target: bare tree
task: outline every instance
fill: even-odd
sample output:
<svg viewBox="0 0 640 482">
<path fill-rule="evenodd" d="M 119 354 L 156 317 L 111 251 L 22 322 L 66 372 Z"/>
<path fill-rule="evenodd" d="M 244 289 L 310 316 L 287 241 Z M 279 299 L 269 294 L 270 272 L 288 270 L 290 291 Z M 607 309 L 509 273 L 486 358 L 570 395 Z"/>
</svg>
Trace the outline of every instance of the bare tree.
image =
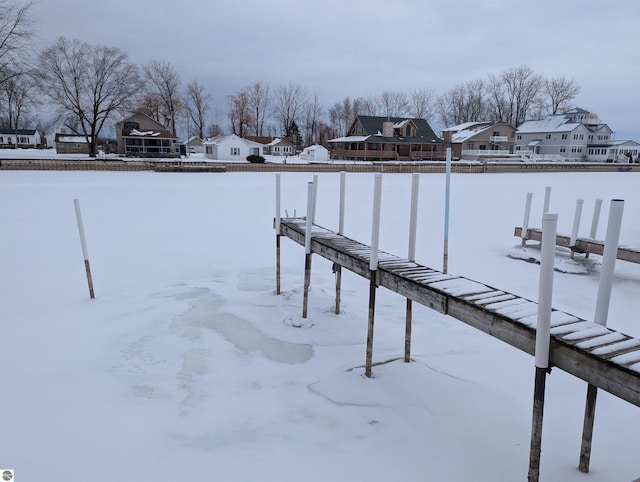
<svg viewBox="0 0 640 482">
<path fill-rule="evenodd" d="M 523 65 L 503 71 L 498 77 L 490 76 L 489 87 L 490 106 L 489 110 L 492 115 L 494 121 L 501 121 L 517 127 L 525 121 L 535 110 L 539 106 L 541 99 L 541 94 L 544 82 L 542 77 L 527 66 Z"/>
<path fill-rule="evenodd" d="M 165 119 L 163 123 L 176 135 L 176 128 L 177 118 L 182 106 L 179 93 L 180 79 L 178 74 L 173 65 L 165 61 L 152 60 L 143 68 L 147 81 L 150 81 L 161 101 L 161 105 Z"/>
<path fill-rule="evenodd" d="M 38 56 L 38 84 L 42 92 L 51 102 L 78 122 L 77 134 L 84 135 L 90 147 L 89 156 L 95 156 L 98 136 L 107 121 L 117 113 L 123 114 L 132 108 L 143 85 L 135 64 L 130 63 L 126 53 L 116 48 L 104 46 L 93 46 L 85 42 L 60 37 L 54 45 L 43 50 Z"/>
<path fill-rule="evenodd" d="M 409 102 L 410 116 L 414 118 L 424 119 L 430 122 L 434 116 L 435 110 L 435 95 L 433 89 L 423 88 L 414 90 L 410 93 Z"/>
<path fill-rule="evenodd" d="M 207 112 L 209 109 L 209 103 L 210 96 L 204 92 L 203 87 L 196 79 L 188 84 L 186 88 L 185 103 L 188 117 L 194 125 L 194 129 L 198 136 L 202 139 L 204 138 L 205 123 L 205 119 Z M 187 133 L 189 136 L 191 133 Z"/>
<path fill-rule="evenodd" d="M 19 129 L 25 122 L 26 118 L 29 114 L 31 108 L 35 105 L 36 101 L 33 95 L 33 82 L 31 77 L 26 74 L 11 75 L 4 83 L 0 84 L 0 110 L 0 124 L 10 129 Z"/>
<path fill-rule="evenodd" d="M 305 146 L 309 146 L 317 143 L 322 122 L 323 110 L 318 94 L 314 94 L 306 105 L 305 112 L 304 134 L 303 138 Z"/>
<path fill-rule="evenodd" d="M 251 112 L 251 116 L 253 120 L 252 125 L 254 135 L 263 137 L 265 128 L 265 121 L 271 116 L 271 95 L 269 86 L 259 81 L 255 81 L 255 82 L 246 87 L 244 91 L 247 95 L 248 107 Z"/>
<path fill-rule="evenodd" d="M 0 0 L 0 85 L 15 76 L 24 73 L 27 69 L 23 62 L 26 57 L 26 52 L 30 50 L 30 41 L 33 36 L 32 24 L 29 16 L 31 8 L 35 5 L 35 1 L 29 1 L 23 4 L 11 4 L 4 0 Z"/>
<path fill-rule="evenodd" d="M 382 116 L 391 117 L 403 117 L 408 115 L 409 111 L 409 102 L 406 93 L 399 91 L 383 91 L 377 99 L 379 110 Z"/>
<path fill-rule="evenodd" d="M 297 125 L 303 113 L 306 104 L 308 100 L 308 92 L 304 86 L 291 84 L 282 85 L 277 88 L 274 95 L 274 112 L 281 129 L 284 136 L 288 137 L 292 134 L 291 130 L 293 125 Z"/>
<path fill-rule="evenodd" d="M 457 86 L 437 98 L 436 106 L 440 119 L 444 126 L 451 126 L 473 121 L 484 120 L 486 113 L 486 106 L 484 94 L 484 82 L 481 80 L 473 80 Z"/>
<path fill-rule="evenodd" d="M 250 113 L 247 93 L 243 90 L 236 94 L 228 95 L 227 98 L 230 108 L 228 114 L 229 119 L 231 123 L 232 132 L 240 137 L 247 136 L 249 127 L 253 124 L 254 120 Z"/>
<path fill-rule="evenodd" d="M 157 122 L 164 123 L 166 119 L 165 118 L 162 100 L 159 94 L 153 92 L 145 93 L 135 108 L 136 111 L 144 114 L 157 121 Z"/>
<path fill-rule="evenodd" d="M 567 110 L 571 107 L 569 102 L 573 101 L 580 91 L 581 88 L 574 80 L 561 77 L 557 77 L 544 80 L 544 91 L 546 95 L 546 102 L 547 112 L 552 115 L 554 115 L 563 110 Z"/>
</svg>

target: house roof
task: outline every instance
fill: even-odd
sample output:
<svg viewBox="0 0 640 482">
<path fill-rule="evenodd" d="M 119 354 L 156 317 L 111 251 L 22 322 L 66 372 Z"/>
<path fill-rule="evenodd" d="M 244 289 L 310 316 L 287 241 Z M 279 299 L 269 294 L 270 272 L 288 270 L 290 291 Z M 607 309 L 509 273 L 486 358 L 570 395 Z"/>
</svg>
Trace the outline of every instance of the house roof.
<svg viewBox="0 0 640 482">
<path fill-rule="evenodd" d="M 0 129 L 0 134 L 9 135 L 29 135 L 27 136 L 35 135 L 37 131 L 34 129 L 9 129 L 4 128 Z"/>
<path fill-rule="evenodd" d="M 229 134 L 225 135 L 223 134 L 203 141 L 203 145 L 215 145 L 220 143 L 229 139 L 233 139 L 245 144 L 251 147 L 263 147 L 264 145 L 246 138 L 242 138 L 234 134 Z"/>
<path fill-rule="evenodd" d="M 443 142 L 435 133 L 425 119 L 413 119 L 402 117 L 370 116 L 358 115 L 351 127 L 350 132 L 357 123 L 359 122 L 367 136 L 375 136 L 381 142 L 422 143 L 441 143 Z M 394 128 L 398 128 L 406 124 L 408 121 L 412 121 L 416 127 L 416 136 L 410 137 L 404 137 L 396 134 L 392 137 L 383 137 L 382 135 L 384 122 L 393 122 Z"/>
<path fill-rule="evenodd" d="M 57 133 L 55 135 L 55 142 L 62 143 L 87 143 L 87 138 L 82 135 L 73 134 Z"/>
<path fill-rule="evenodd" d="M 562 132 L 571 132 L 582 125 L 582 123 L 575 123 L 569 122 L 569 117 L 563 114 L 559 115 L 552 115 L 540 120 L 534 120 L 526 121 L 518 127 L 517 132 L 520 133 L 539 133 Z"/>
</svg>

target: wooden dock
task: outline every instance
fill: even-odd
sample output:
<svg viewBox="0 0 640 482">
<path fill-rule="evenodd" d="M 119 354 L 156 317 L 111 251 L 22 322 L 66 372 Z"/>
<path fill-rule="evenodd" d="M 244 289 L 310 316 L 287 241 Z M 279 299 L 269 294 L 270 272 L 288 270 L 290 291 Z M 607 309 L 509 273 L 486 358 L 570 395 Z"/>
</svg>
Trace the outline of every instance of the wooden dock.
<svg viewBox="0 0 640 482">
<path fill-rule="evenodd" d="M 537 303 L 488 285 L 459 276 L 444 273 L 397 256 L 379 251 L 378 257 L 377 284 L 406 298 L 459 320 L 533 356 L 535 348 L 535 334 L 537 319 Z M 565 312 L 553 310 L 551 320 L 550 364 L 622 399 L 636 406 L 640 406 L 640 340 Z M 311 251 L 365 278 L 370 276 L 370 247 L 317 225 L 312 225 Z M 275 234 L 287 237 L 304 247 L 306 218 L 283 218 L 280 222 L 280 232 Z"/>
<path fill-rule="evenodd" d="M 576 238 L 575 248 L 580 252 L 585 253 L 590 253 L 599 255 L 603 255 L 604 251 L 604 241 L 587 238 Z M 619 247 L 617 253 L 617 259 L 634 263 L 640 263 L 640 249 L 625 247 Z M 526 235 L 525 240 L 542 241 L 542 229 L 528 228 Z M 566 235 L 556 235 L 556 246 L 571 248 L 570 244 L 571 238 Z M 522 227 L 515 227 L 514 236 L 522 238 Z"/>
</svg>

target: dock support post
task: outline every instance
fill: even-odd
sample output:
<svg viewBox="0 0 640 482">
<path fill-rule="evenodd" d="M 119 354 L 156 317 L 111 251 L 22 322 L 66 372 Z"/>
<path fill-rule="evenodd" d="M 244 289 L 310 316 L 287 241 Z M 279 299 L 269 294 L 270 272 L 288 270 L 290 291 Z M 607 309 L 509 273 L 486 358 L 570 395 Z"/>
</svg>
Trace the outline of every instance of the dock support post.
<svg viewBox="0 0 640 482">
<path fill-rule="evenodd" d="M 377 284 L 378 247 L 379 243 L 381 196 L 382 173 L 375 173 L 373 208 L 370 265 L 370 294 L 369 299 L 368 322 L 365 370 L 365 376 L 369 379 L 372 375 L 372 362 L 375 312 L 375 300 Z"/>
<path fill-rule="evenodd" d="M 548 214 L 543 215 L 541 257 L 539 285 L 539 294 L 537 320 L 535 352 L 535 370 L 534 393 L 528 482 L 537 482 L 539 478 L 545 391 L 547 373 L 549 365 L 550 331 L 550 323 L 552 306 L 553 279 L 555 255 L 555 243 L 557 227 L 557 214 Z"/>
<path fill-rule="evenodd" d="M 529 191 L 526 196 L 525 208 L 521 236 L 522 239 L 521 244 L 524 247 L 526 244 L 529 226 L 529 222 L 531 207 L 531 203 L 533 194 Z M 554 242 L 555 244 L 555 239 Z"/>
<path fill-rule="evenodd" d="M 81 245 L 84 261 L 85 269 L 88 285 L 90 297 L 91 299 L 95 299 L 94 288 L 92 278 L 90 265 L 83 221 L 80 206 L 79 199 L 74 199 L 74 204 Z"/>
<path fill-rule="evenodd" d="M 303 310 L 302 317 L 307 319 L 308 301 L 308 297 L 311 273 L 311 244 L 312 222 L 313 211 L 314 185 L 313 181 L 308 183 L 307 210 L 305 237 L 305 269 L 303 295 Z"/>
<path fill-rule="evenodd" d="M 605 243 L 602 261 L 602 266 L 595 310 L 594 322 L 606 326 L 608 315 L 612 285 L 624 205 L 624 200 L 618 199 L 611 200 Z M 595 416 L 597 388 L 589 384 L 587 390 L 587 397 L 585 407 L 585 412 L 579 464 L 579 470 L 585 473 L 589 472 L 593 428 Z"/>
<path fill-rule="evenodd" d="M 545 186 L 545 194 L 543 208 L 543 215 L 549 212 L 550 202 L 551 188 L 552 190 L 551 186 L 547 186 L 546 188 Z"/>
<path fill-rule="evenodd" d="M 415 258 L 417 223 L 417 216 L 419 192 L 419 174 L 415 173 L 412 176 L 411 201 L 409 238 L 408 257 L 409 261 L 414 262 Z M 405 345 L 404 362 L 406 363 L 410 362 L 412 322 L 412 300 L 407 297 L 406 304 L 406 316 L 405 339 Z"/>
<path fill-rule="evenodd" d="M 443 264 L 443 273 L 447 275 L 448 269 L 448 248 L 449 226 L 449 216 L 450 194 L 451 159 L 451 148 L 446 148 L 446 167 L 445 190 L 445 209 L 444 232 Z"/>
<path fill-rule="evenodd" d="M 575 246 L 577 241 L 578 234 L 582 211 L 584 201 L 581 199 L 576 200 L 576 206 L 573 223 L 572 232 L 569 244 L 571 251 L 570 259 L 573 259 L 576 248 Z"/>
<path fill-rule="evenodd" d="M 589 236 L 591 240 L 595 240 L 598 226 L 601 209 L 602 203 L 602 199 L 596 199 L 595 202 L 593 214 L 591 227 Z M 589 257 L 590 251 L 588 248 L 586 255 L 587 259 Z M 590 249 L 590 244 L 589 247 Z"/>
<path fill-rule="evenodd" d="M 345 200 L 346 189 L 345 188 L 346 172 L 340 172 L 340 192 L 339 215 L 339 222 L 338 235 L 344 235 Z M 335 314 L 340 314 L 341 290 L 341 280 L 342 266 L 336 263 L 335 265 L 336 285 Z"/>
<path fill-rule="evenodd" d="M 281 295 L 281 252 L 280 248 L 281 240 L 281 226 L 280 228 L 281 220 L 280 214 L 281 208 L 280 204 L 281 196 L 281 176 L 278 172 L 276 175 L 276 215 L 275 220 L 276 242 L 276 295 Z"/>
</svg>

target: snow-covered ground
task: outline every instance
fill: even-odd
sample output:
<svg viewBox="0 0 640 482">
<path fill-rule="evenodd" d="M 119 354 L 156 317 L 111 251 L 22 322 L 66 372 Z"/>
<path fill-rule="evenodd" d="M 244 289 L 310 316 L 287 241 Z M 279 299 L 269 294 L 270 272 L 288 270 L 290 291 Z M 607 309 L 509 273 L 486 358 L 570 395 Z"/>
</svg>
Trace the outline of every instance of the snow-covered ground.
<svg viewBox="0 0 640 482">
<path fill-rule="evenodd" d="M 275 297 L 274 175 L 256 173 L 46 172 L 1 171 L 0 182 L 0 468 L 13 468 L 18 481 L 321 481 L 511 481 L 527 479 L 534 370 L 533 358 L 453 319 L 414 304 L 413 363 L 393 361 L 375 366 L 373 379 L 363 378 L 369 281 L 344 272 L 342 314 L 333 314 L 334 279 L 329 262 L 314 256 L 308 319 L 301 319 L 304 249 L 285 238 L 282 242 L 283 294 Z M 545 186 L 552 186 L 551 211 L 559 213 L 559 232 L 570 232 L 576 198 L 586 200 L 581 235 L 587 234 L 594 198 L 605 199 L 597 238 L 604 239 L 609 199 L 626 199 L 620 244 L 640 247 L 640 174 L 635 173 L 452 175 L 449 271 L 537 300 L 539 266 L 510 257 L 519 250 L 512 228 L 521 224 L 526 191 L 534 192 L 531 225 L 539 227 Z M 640 409 L 603 392 L 599 392 L 590 475 L 580 473 L 577 468 L 586 384 L 554 368 L 547 381 L 541 481 L 628 482 L 640 476 Z M 421 175 L 417 262 L 437 268 L 442 267 L 444 175 Z M 404 256 L 407 250 L 410 175 L 387 175 L 383 178 L 381 250 Z M 608 326 L 640 338 L 640 265 L 617 262 Z M 374 362 L 382 362 L 403 356 L 405 300 L 381 288 L 377 292 Z M 556 272 L 553 306 L 587 319 L 593 317 L 600 265 L 592 261 L 578 274 Z M 369 244 L 373 174 L 348 174 L 346 235 Z M 338 220 L 339 174 L 319 174 L 317 223 L 335 230 Z M 308 174 L 282 173 L 282 209 L 304 216 Z M 80 198 L 97 298 L 89 300 L 72 199 Z M 566 253 L 558 251 L 559 264 L 567 265 Z"/>
</svg>

